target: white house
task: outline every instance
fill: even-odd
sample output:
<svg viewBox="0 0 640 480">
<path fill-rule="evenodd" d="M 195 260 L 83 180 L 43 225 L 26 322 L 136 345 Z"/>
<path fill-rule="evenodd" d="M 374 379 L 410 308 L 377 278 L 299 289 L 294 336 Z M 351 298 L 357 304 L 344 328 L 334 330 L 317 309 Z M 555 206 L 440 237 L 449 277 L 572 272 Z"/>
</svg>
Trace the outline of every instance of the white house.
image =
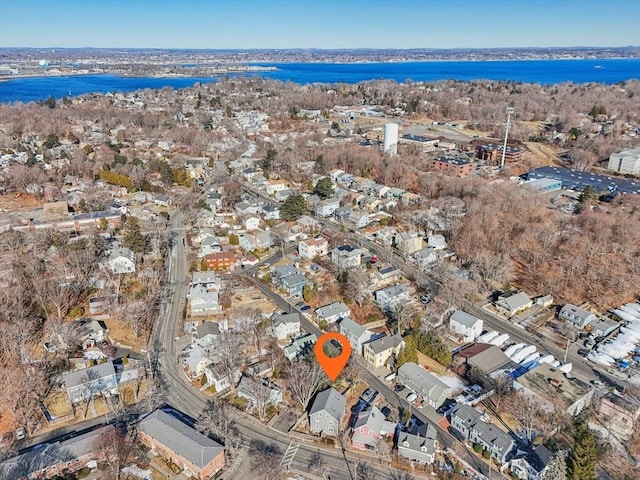
<svg viewBox="0 0 640 480">
<path fill-rule="evenodd" d="M 336 210 L 340 207 L 340 201 L 336 198 L 330 198 L 321 201 L 317 203 L 315 210 L 317 215 L 324 217 L 329 217 L 333 215 Z"/>
<path fill-rule="evenodd" d="M 398 303 L 409 301 L 409 292 L 407 286 L 401 283 L 402 284 L 393 285 L 374 292 L 374 297 L 376 302 L 380 307 L 382 309 L 386 311 L 392 310 Z"/>
<path fill-rule="evenodd" d="M 333 323 L 342 318 L 349 317 L 351 313 L 347 305 L 342 302 L 333 302 L 317 309 L 315 311 L 319 321 L 324 320 L 329 324 Z"/>
<path fill-rule="evenodd" d="M 463 311 L 457 310 L 452 315 L 450 318 L 449 328 L 456 333 L 462 336 L 463 342 L 467 343 L 472 342 L 482 333 L 483 327 L 483 320 L 477 318 Z"/>
<path fill-rule="evenodd" d="M 216 253 L 222 251 L 222 248 L 219 241 L 217 237 L 213 236 L 206 236 L 202 241 L 200 245 L 200 249 L 198 254 L 199 258 L 212 253 Z"/>
<path fill-rule="evenodd" d="M 271 318 L 273 325 L 274 334 L 278 340 L 284 340 L 297 337 L 300 333 L 301 318 L 299 313 L 294 312 L 292 313 L 274 313 Z"/>
<path fill-rule="evenodd" d="M 323 256 L 328 254 L 328 242 L 326 238 L 322 237 L 310 239 L 304 240 L 299 242 L 298 249 L 300 257 L 310 260 L 312 260 L 317 256 Z"/>
<path fill-rule="evenodd" d="M 432 247 L 437 250 L 441 250 L 446 248 L 447 244 L 444 236 L 440 234 L 436 234 L 429 237 L 428 238 L 427 243 L 429 247 Z"/>
<path fill-rule="evenodd" d="M 110 271 L 115 274 L 121 274 L 132 273 L 136 271 L 135 254 L 128 248 L 123 247 L 115 250 L 110 254 L 106 262 L 106 264 Z"/>
<path fill-rule="evenodd" d="M 280 219 L 280 208 L 278 205 L 274 204 L 267 204 L 263 209 L 264 220 L 276 220 Z"/>
<path fill-rule="evenodd" d="M 357 247 L 349 245 L 343 245 L 335 248 L 331 251 L 331 261 L 341 269 L 345 269 L 360 266 L 363 250 Z"/>
<path fill-rule="evenodd" d="M 244 219 L 244 223 L 245 229 L 250 231 L 253 230 L 258 230 L 260 221 L 259 217 L 255 216 L 248 216 Z"/>
<path fill-rule="evenodd" d="M 281 179 L 275 180 L 269 180 L 266 181 L 265 187 L 268 194 L 273 196 L 277 192 L 282 191 L 288 188 L 285 181 Z"/>
<path fill-rule="evenodd" d="M 203 315 L 220 312 L 223 309 L 219 303 L 219 293 L 216 291 L 209 292 L 201 285 L 195 285 L 197 286 L 192 286 L 188 294 L 190 309 L 192 315 Z"/>
<path fill-rule="evenodd" d="M 205 377 L 206 375 L 207 384 L 214 387 L 216 392 L 221 392 L 231 387 L 230 385 L 228 377 L 226 374 L 222 365 L 209 365 L 204 369 Z"/>
<path fill-rule="evenodd" d="M 353 351 L 361 355 L 363 352 L 363 345 L 370 340 L 374 333 L 347 317 L 340 322 L 339 329 L 340 333 L 348 339 Z"/>
<path fill-rule="evenodd" d="M 361 210 L 353 210 L 350 214 L 347 220 L 350 223 L 356 228 L 363 228 L 368 225 L 370 220 L 368 212 Z"/>
</svg>

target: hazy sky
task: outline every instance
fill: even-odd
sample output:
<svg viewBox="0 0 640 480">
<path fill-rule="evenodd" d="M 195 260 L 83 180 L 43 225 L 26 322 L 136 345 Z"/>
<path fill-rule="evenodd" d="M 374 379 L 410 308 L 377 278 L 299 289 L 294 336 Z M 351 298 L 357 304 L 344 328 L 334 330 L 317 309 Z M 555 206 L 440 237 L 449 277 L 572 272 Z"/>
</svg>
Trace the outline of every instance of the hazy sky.
<svg viewBox="0 0 640 480">
<path fill-rule="evenodd" d="M 640 45 L 640 1 L 634 0 L 344 0 L 0 0 L 0 46 L 51 47 L 163 47 L 186 48 L 425 48 L 559 46 L 611 46 Z"/>
</svg>

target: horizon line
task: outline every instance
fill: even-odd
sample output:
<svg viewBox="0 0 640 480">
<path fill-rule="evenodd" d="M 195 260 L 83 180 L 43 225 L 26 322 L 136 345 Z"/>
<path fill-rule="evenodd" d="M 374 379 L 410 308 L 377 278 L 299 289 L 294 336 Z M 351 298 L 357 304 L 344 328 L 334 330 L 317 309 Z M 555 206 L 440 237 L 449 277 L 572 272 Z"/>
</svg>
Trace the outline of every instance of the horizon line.
<svg viewBox="0 0 640 480">
<path fill-rule="evenodd" d="M 235 47 L 217 48 L 195 47 L 136 47 L 114 46 L 107 47 L 85 46 L 70 47 L 62 46 L 41 46 L 37 47 L 29 46 L 0 46 L 0 50 L 23 49 L 51 49 L 80 50 L 84 49 L 105 50 L 123 49 L 130 50 L 187 50 L 210 51 L 277 51 L 281 50 L 292 51 L 307 51 L 311 50 L 328 52 L 335 51 L 347 52 L 357 50 L 382 51 L 412 51 L 416 50 L 439 51 L 450 51 L 459 50 L 478 51 L 499 49 L 510 50 L 515 50 L 538 49 L 544 50 L 565 49 L 617 49 L 640 48 L 640 45 L 599 46 L 595 45 L 575 45 L 571 46 L 503 46 L 481 47 L 354 47 L 336 48 L 314 47 L 249 47 L 245 48 Z"/>
</svg>

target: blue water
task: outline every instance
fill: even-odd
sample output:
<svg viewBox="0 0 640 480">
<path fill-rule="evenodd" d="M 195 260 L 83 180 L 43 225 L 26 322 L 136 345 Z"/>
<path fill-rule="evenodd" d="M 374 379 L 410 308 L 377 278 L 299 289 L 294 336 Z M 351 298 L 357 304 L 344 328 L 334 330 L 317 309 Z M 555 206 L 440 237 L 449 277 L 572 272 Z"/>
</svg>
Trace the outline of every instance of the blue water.
<svg viewBox="0 0 640 480">
<path fill-rule="evenodd" d="M 353 63 L 347 64 L 321 63 L 261 63 L 262 66 L 276 66 L 279 70 L 260 72 L 260 76 L 303 84 L 314 83 L 333 83 L 337 82 L 354 83 L 365 80 L 388 79 L 402 82 L 411 79 L 415 81 L 433 81 L 450 79 L 465 80 L 485 79 L 490 80 L 507 80 L 546 84 L 566 82 L 582 83 L 595 82 L 610 84 L 640 77 L 640 58 L 630 59 L 587 60 L 527 60 L 505 61 L 444 61 L 422 62 Z M 185 88 L 199 82 L 216 81 L 212 77 L 192 78 L 121 77 L 113 75 L 84 75 L 80 76 L 36 78 L 25 78 L 0 81 L 0 103 L 42 101 L 51 95 L 57 98 L 70 95 L 74 96 L 86 93 L 126 92 L 147 88 L 161 88 L 167 86 L 175 88 Z"/>
</svg>

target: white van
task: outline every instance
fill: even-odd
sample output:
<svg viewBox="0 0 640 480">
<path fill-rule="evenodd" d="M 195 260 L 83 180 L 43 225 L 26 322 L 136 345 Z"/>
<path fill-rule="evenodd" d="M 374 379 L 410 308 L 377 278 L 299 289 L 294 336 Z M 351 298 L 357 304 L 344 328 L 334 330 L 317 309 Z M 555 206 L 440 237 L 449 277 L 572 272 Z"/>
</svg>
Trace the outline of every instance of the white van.
<svg viewBox="0 0 640 480">
<path fill-rule="evenodd" d="M 409 403 L 413 403 L 417 398 L 418 397 L 417 394 L 412 392 L 413 393 L 408 394 L 406 398 L 406 399 Z"/>
</svg>

